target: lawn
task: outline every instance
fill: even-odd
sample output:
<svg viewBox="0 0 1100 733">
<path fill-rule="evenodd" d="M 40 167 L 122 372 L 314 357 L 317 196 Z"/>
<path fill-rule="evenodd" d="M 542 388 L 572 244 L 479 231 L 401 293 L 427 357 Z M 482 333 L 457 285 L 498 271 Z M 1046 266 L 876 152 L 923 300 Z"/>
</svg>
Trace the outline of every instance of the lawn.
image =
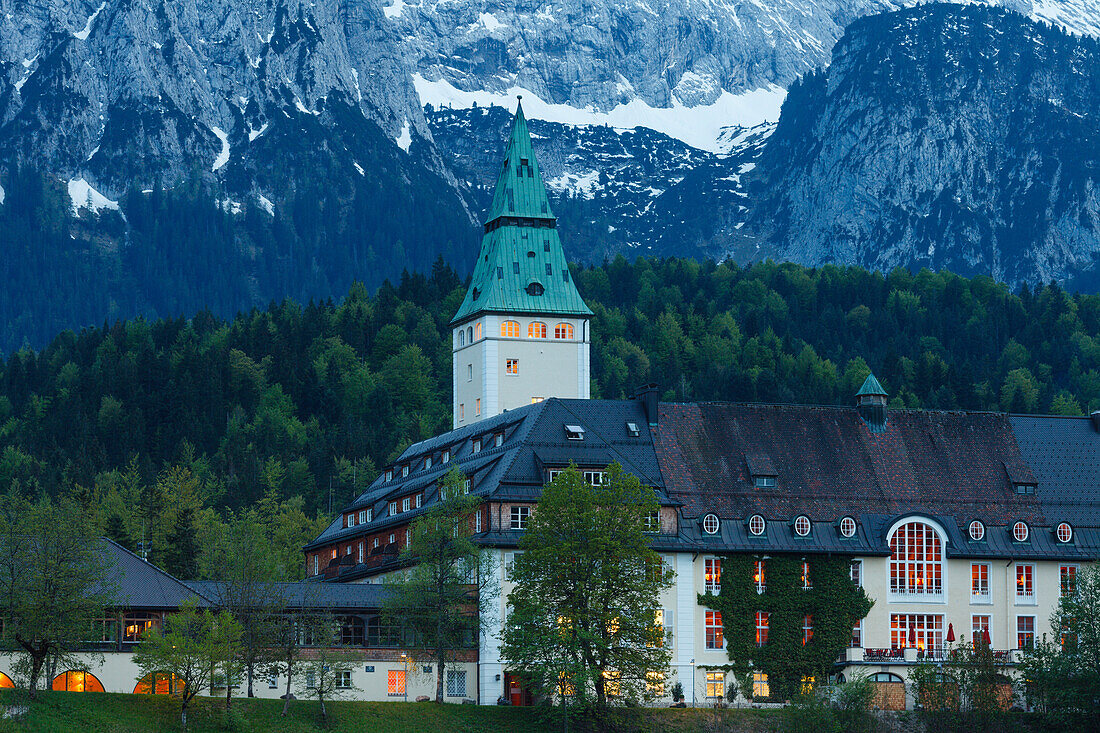
<svg viewBox="0 0 1100 733">
<path fill-rule="evenodd" d="M 193 702 L 189 711 L 189 730 L 193 733 L 352 733 L 451 733 L 511 731 L 556 733 L 563 730 L 561 717 L 545 709 L 388 702 L 329 702 L 329 726 L 322 726 L 316 701 L 293 701 L 287 718 L 281 716 L 282 700 L 234 699 L 232 715 L 226 716 L 224 700 L 199 697 Z M 0 732 L 54 733 L 60 731 L 94 731 L 98 733 L 158 733 L 179 730 L 179 701 L 168 697 L 120 694 L 44 692 L 36 703 L 27 703 L 25 693 L 3 689 L 0 700 L 4 715 L 0 722 Z M 757 733 L 773 728 L 774 715 L 768 711 L 744 710 L 717 711 L 704 709 L 616 710 L 614 729 L 624 733 L 636 731 L 678 733 L 715 729 L 716 716 L 736 730 Z"/>
</svg>

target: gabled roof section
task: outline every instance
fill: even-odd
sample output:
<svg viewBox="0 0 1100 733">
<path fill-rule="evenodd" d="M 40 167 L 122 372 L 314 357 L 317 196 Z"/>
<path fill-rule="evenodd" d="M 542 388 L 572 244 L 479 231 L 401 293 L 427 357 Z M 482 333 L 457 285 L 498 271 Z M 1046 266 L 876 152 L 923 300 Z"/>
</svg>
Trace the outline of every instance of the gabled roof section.
<svg viewBox="0 0 1100 733">
<path fill-rule="evenodd" d="M 485 312 L 588 316 L 593 313 L 585 304 L 574 284 L 550 207 L 545 185 L 535 157 L 522 108 L 518 109 L 485 227 L 485 231 L 469 290 L 451 324 L 456 324 Z"/>
<path fill-rule="evenodd" d="M 146 561 L 107 538 L 103 538 L 105 563 L 108 567 L 107 580 L 114 599 L 111 605 L 120 608 L 157 609 L 176 609 L 186 600 L 195 599 L 200 607 L 211 606 L 211 599 L 185 584 L 154 565 Z"/>
</svg>

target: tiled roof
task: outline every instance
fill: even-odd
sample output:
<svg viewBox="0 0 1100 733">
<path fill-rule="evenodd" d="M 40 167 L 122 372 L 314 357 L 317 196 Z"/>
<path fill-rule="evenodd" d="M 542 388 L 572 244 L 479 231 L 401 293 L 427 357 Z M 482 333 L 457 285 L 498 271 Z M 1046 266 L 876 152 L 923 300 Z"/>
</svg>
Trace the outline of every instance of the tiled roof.
<svg viewBox="0 0 1100 733">
<path fill-rule="evenodd" d="M 115 596 L 114 606 L 125 608 L 166 610 L 177 609 L 185 600 L 194 599 L 201 608 L 211 605 L 211 599 L 178 580 L 164 571 L 108 539 L 104 538 L 104 559 L 108 567 L 108 583 Z"/>
<path fill-rule="evenodd" d="M 1089 418 L 1022 415 L 1011 415 L 1009 419 L 1014 429 L 1022 455 L 1034 472 L 1037 482 L 1036 495 L 1050 523 L 1065 522 L 1100 528 L 1100 435 Z"/>
<path fill-rule="evenodd" d="M 284 600 L 288 608 L 296 609 L 305 608 L 312 609 L 379 609 L 391 592 L 382 584 L 356 583 L 324 583 L 313 581 L 303 582 L 286 582 L 273 584 L 272 590 L 276 597 Z M 225 584 L 213 581 L 192 581 L 187 584 L 215 602 L 220 602 L 225 596 Z"/>
<path fill-rule="evenodd" d="M 1028 475 L 1006 415 L 993 413 L 892 410 L 885 433 L 871 433 L 855 408 L 719 403 L 661 404 L 656 446 L 669 496 L 684 502 L 684 516 L 694 519 L 712 511 L 724 519 L 744 519 L 757 511 L 767 519 L 787 521 L 804 512 L 814 521 L 835 522 L 842 516 L 873 513 L 891 516 L 906 512 L 924 512 L 933 516 L 952 517 L 960 526 L 974 517 L 994 526 L 1021 519 L 1037 524 L 1043 521 L 1042 509 L 1033 496 L 1016 495 L 1004 466 Z M 748 472 L 748 456 L 769 456 L 778 471 L 776 488 L 755 488 Z"/>
</svg>

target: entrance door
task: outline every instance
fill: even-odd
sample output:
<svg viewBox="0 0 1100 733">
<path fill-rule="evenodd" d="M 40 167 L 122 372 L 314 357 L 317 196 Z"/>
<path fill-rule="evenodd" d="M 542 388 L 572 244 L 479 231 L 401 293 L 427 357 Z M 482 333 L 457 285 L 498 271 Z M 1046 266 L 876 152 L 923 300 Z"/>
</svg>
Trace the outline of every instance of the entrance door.
<svg viewBox="0 0 1100 733">
<path fill-rule="evenodd" d="M 518 677 L 509 673 L 505 673 L 505 693 L 507 698 L 512 706 L 529 706 L 531 703 L 531 693 L 523 687 Z"/>
</svg>

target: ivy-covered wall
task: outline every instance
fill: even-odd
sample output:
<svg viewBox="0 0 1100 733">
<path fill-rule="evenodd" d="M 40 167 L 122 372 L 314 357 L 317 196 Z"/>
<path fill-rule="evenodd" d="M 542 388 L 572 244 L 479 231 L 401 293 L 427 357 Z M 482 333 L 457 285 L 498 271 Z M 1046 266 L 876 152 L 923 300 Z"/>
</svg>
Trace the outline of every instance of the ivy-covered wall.
<svg viewBox="0 0 1100 733">
<path fill-rule="evenodd" d="M 758 593 L 754 577 L 754 562 L 763 557 L 741 554 L 722 556 L 721 561 L 720 595 L 699 594 L 699 605 L 721 612 L 731 671 L 744 680 L 753 671 L 767 672 L 771 698 L 788 699 L 799 691 L 803 677 L 822 679 L 831 672 L 836 661 L 849 644 L 853 626 L 870 611 L 872 604 L 864 592 L 850 580 L 850 558 L 833 556 L 773 557 L 764 560 L 765 591 Z M 761 647 L 756 645 L 756 614 L 759 610 L 769 613 L 767 642 Z M 813 637 L 803 645 L 803 619 L 808 614 L 812 617 Z M 810 588 L 802 587 L 802 562 L 808 561 Z"/>
</svg>

